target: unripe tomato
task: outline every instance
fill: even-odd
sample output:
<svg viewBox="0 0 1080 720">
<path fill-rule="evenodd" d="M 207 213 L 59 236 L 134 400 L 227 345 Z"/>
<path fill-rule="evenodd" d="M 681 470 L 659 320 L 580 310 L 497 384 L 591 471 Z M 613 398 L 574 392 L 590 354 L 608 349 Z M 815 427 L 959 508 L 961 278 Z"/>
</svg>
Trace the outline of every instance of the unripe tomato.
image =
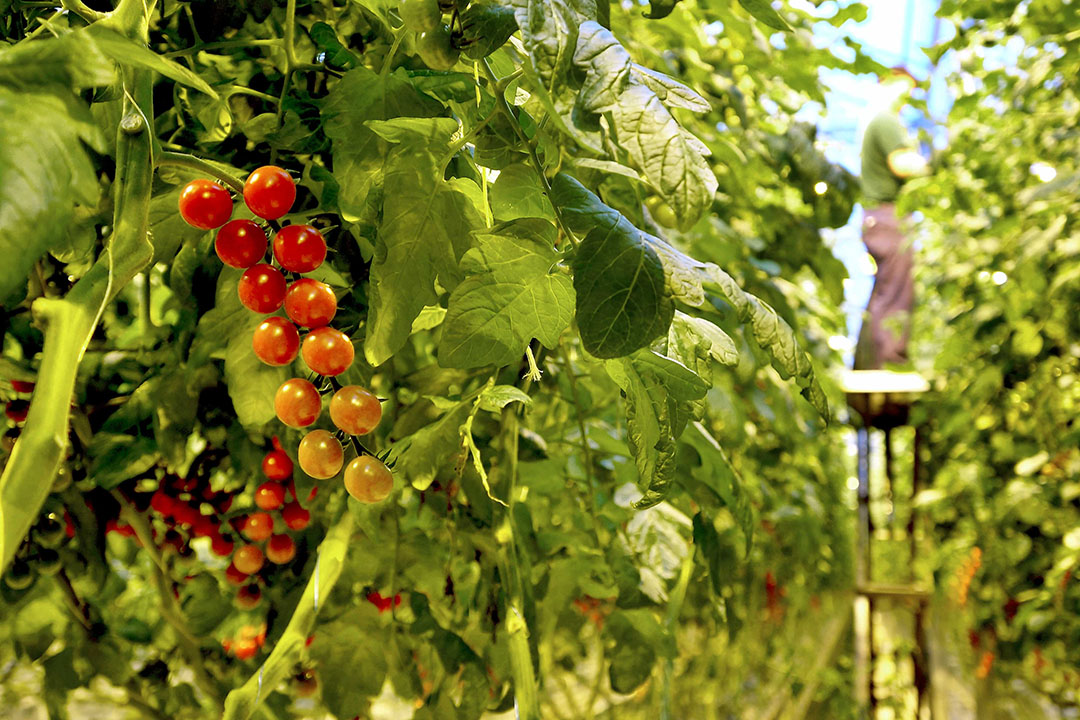
<svg viewBox="0 0 1080 720">
<path fill-rule="evenodd" d="M 286 319 L 275 316 L 267 317 L 254 331 L 252 342 L 253 351 L 257 358 L 267 365 L 276 366 L 282 366 L 287 365 L 295 359 L 300 348 L 300 338 L 296 327 Z"/>
<path fill-rule="evenodd" d="M 259 262 L 265 256 L 268 243 L 266 235 L 262 229 L 253 221 L 245 219 L 236 219 L 228 222 L 218 230 L 215 241 L 215 251 L 223 263 L 231 267 L 244 269 L 249 268 Z"/>
<path fill-rule="evenodd" d="M 251 575 L 258 572 L 264 566 L 264 556 L 262 551 L 258 546 L 249 544 L 242 546 L 236 550 L 233 559 L 233 564 L 240 573 Z"/>
<path fill-rule="evenodd" d="M 321 412 L 322 406 L 322 398 L 317 388 L 308 380 L 301 378 L 293 378 L 283 383 L 278 389 L 275 395 L 275 412 L 280 421 L 290 427 L 299 429 L 309 426 L 317 420 Z"/>
<path fill-rule="evenodd" d="M 295 531 L 302 531 L 307 527 L 310 521 L 310 512 L 294 501 L 285 505 L 281 512 L 282 518 L 288 528 Z"/>
<path fill-rule="evenodd" d="M 12 590 L 20 590 L 28 588 L 34 581 L 35 575 L 29 564 L 24 561 L 19 559 L 14 559 L 10 564 L 3 576 L 3 580 Z"/>
<path fill-rule="evenodd" d="M 386 465 L 376 458 L 369 455 L 363 455 L 353 460 L 346 469 L 344 479 L 345 489 L 358 501 L 366 503 L 375 503 L 380 502 L 390 495 L 393 489 L 393 477 Z"/>
<path fill-rule="evenodd" d="M 420 33 L 434 30 L 442 26 L 442 11 L 437 0 L 401 0 L 399 7 L 399 13 L 406 28 L 414 32 Z"/>
<path fill-rule="evenodd" d="M 39 520 L 33 529 L 32 538 L 35 542 L 43 547 L 50 548 L 56 548 L 62 543 L 65 533 L 64 525 L 55 513 L 50 513 Z"/>
<path fill-rule="evenodd" d="M 417 40 L 417 51 L 424 63 L 433 70 L 449 70 L 457 64 L 460 54 L 458 50 L 452 46 L 450 29 L 444 25 L 435 29 L 421 33 Z"/>
<path fill-rule="evenodd" d="M 293 560 L 296 554 L 296 546 L 291 536 L 280 534 L 278 535 L 273 535 L 269 540 L 267 545 L 266 556 L 269 561 L 276 564 L 285 564 Z"/>
<path fill-rule="evenodd" d="M 287 214 L 292 208 L 296 195 L 295 183 L 285 170 L 276 166 L 264 166 L 251 173 L 244 185 L 244 198 L 248 207 L 256 216 L 270 220 L 275 220 Z"/>
<path fill-rule="evenodd" d="M 181 216 L 188 224 L 203 230 L 208 230 L 220 227 L 228 221 L 233 211 L 233 202 L 228 190 L 207 179 L 197 179 L 188 183 L 181 191 L 178 204 Z"/>
<path fill-rule="evenodd" d="M 255 542 L 260 542 L 266 540 L 271 536 L 273 529 L 273 520 L 271 516 L 265 512 L 251 513 L 245 520 L 241 532 L 247 538 Z"/>
<path fill-rule="evenodd" d="M 285 310 L 290 319 L 300 326 L 313 328 L 328 325 L 335 316 L 337 309 L 337 299 L 332 289 L 328 284 L 309 278 L 302 278 L 289 285 L 285 299 Z"/>
<path fill-rule="evenodd" d="M 292 475 L 293 469 L 293 463 L 287 454 L 282 450 L 272 450 L 265 455 L 262 464 L 262 470 L 265 476 L 270 480 L 283 481 L 287 479 Z"/>
<path fill-rule="evenodd" d="M 307 434 L 301 441 L 298 452 L 299 463 L 302 470 L 310 476 L 319 479 L 326 479 L 336 476 L 344 464 L 344 452 L 340 443 L 332 434 L 325 430 L 316 430 Z"/>
<path fill-rule="evenodd" d="M 264 482 L 256 489 L 254 499 L 255 503 L 260 509 L 269 511 L 281 507 L 284 502 L 285 494 L 284 487 L 279 483 L 271 481 Z"/>
<path fill-rule="evenodd" d="M 318 682 L 314 670 L 310 669 L 306 669 L 297 675 L 295 679 L 296 691 L 298 696 L 304 698 L 313 696 L 318 688 Z"/>
<path fill-rule="evenodd" d="M 333 422 L 338 428 L 350 435 L 363 435 L 372 431 L 378 424 L 381 419 L 382 411 L 381 404 L 377 396 L 365 388 L 353 384 L 342 388 L 335 393 L 330 402 L 330 415 Z"/>
<path fill-rule="evenodd" d="M 317 229 L 309 225 L 287 225 L 274 236 L 274 255 L 279 264 L 287 270 L 299 273 L 311 272 L 320 266 L 325 259 L 327 250 L 325 239 Z"/>
<path fill-rule="evenodd" d="M 330 327 L 315 328 L 304 337 L 302 348 L 302 355 L 305 362 L 312 371 L 320 375 L 335 376 L 345 372 L 352 364 L 354 357 L 354 350 L 351 340 L 342 332 Z"/>
<path fill-rule="evenodd" d="M 245 271 L 238 282 L 238 295 L 242 305 L 252 311 L 261 314 L 271 313 L 282 307 L 286 296 L 287 284 L 281 272 L 269 264 L 262 263 L 252 266 Z"/>
</svg>

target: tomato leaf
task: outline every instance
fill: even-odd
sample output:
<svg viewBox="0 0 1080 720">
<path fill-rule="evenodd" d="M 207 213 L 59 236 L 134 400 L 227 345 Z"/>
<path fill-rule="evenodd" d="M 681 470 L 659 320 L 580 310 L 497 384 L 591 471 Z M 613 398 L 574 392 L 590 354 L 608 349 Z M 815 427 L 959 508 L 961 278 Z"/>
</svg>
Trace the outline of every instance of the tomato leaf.
<svg viewBox="0 0 1080 720">
<path fill-rule="evenodd" d="M 570 277 L 556 268 L 559 257 L 554 249 L 555 227 L 547 220 L 527 219 L 513 222 L 473 236 L 476 247 L 466 252 L 461 265 L 468 276 L 451 294 L 439 349 L 440 364 L 447 367 L 466 368 L 507 365 L 520 360 L 529 342 L 535 337 L 550 349 L 556 347 L 560 335 L 573 319 L 574 289 Z"/>
<path fill-rule="evenodd" d="M 550 200 L 546 195 L 544 187 L 535 170 L 527 165 L 518 163 L 503 168 L 490 191 L 493 217 L 498 221 L 505 222 L 522 218 L 543 218 L 554 222 L 554 212 Z"/>
<path fill-rule="evenodd" d="M 680 0 L 649 0 L 650 8 L 649 12 L 645 13 L 644 16 L 650 19 L 662 19 L 668 17 L 674 9 L 674 8 Z"/>
<path fill-rule="evenodd" d="M 753 16 L 764 24 L 777 30 L 784 31 L 791 31 L 791 27 L 777 12 L 772 6 L 770 0 L 739 0 L 739 3 Z"/>
<path fill-rule="evenodd" d="M 395 456 L 396 463 L 394 471 L 402 474 L 413 487 L 421 491 L 427 489 L 435 479 L 439 471 L 457 460 L 462 444 L 460 429 L 467 419 L 473 406 L 472 401 L 463 401 L 436 421 L 415 432 L 404 442 L 399 454 Z"/>
<path fill-rule="evenodd" d="M 756 523 L 755 511 L 743 486 L 743 480 L 735 471 L 720 445 L 701 423 L 695 422 L 683 437 L 685 442 L 695 448 L 702 463 L 692 471 L 693 476 L 711 490 L 732 514 L 743 533 L 746 541 L 746 552 L 748 556 L 752 546 L 753 534 Z"/>
<path fill-rule="evenodd" d="M 120 64 L 148 69 L 171 79 L 183 85 L 189 86 L 214 98 L 219 97 L 211 86 L 196 73 L 183 66 L 152 51 L 144 45 L 139 44 L 108 28 L 101 24 L 94 24 L 82 31 L 90 35 L 100 50 Z"/>
<path fill-rule="evenodd" d="M 318 640 L 310 649 L 311 656 L 319 665 L 321 677 L 322 699 L 328 709 L 337 717 L 346 718 L 366 713 L 372 699 L 381 692 L 388 668 L 384 646 L 388 639 L 384 628 L 379 626 L 377 610 L 370 603 L 363 602 L 336 620 L 320 627 Z M 356 673 L 358 666 L 364 672 Z"/>
</svg>

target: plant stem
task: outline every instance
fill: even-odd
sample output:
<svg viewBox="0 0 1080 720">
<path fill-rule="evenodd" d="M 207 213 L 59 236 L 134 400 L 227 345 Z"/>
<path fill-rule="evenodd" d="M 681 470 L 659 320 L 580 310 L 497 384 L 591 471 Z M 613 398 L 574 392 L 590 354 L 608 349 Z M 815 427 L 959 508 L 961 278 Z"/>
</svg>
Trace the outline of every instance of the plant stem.
<svg viewBox="0 0 1080 720">
<path fill-rule="evenodd" d="M 61 0 L 60 3 L 63 8 L 68 11 L 76 14 L 82 18 L 88 23 L 92 23 L 107 17 L 109 13 L 100 12 L 89 7 L 81 0 Z"/>
<path fill-rule="evenodd" d="M 236 40 L 205 43 L 198 43 L 190 47 L 167 53 L 163 56 L 168 58 L 210 50 L 253 47 L 263 47 L 267 46 L 274 47 L 282 45 L 283 41 L 279 38 L 272 38 L 268 39 Z"/>
<path fill-rule="evenodd" d="M 296 6 L 296 0 L 287 0 L 284 33 L 284 47 L 286 58 L 287 68 L 286 66 L 287 74 L 298 64 L 295 53 L 294 41 Z"/>
<path fill-rule="evenodd" d="M 600 528 L 596 498 L 597 489 L 594 474 L 594 468 L 591 449 L 589 445 L 583 410 L 580 399 L 576 377 L 574 373 L 568 349 L 565 345 L 560 343 L 560 349 L 572 394 L 581 441 L 589 499 L 588 508 L 591 518 L 595 540 L 600 547 Z"/>
<path fill-rule="evenodd" d="M 453 144 L 437 165 L 439 169 L 437 177 L 441 180 L 445 174 L 446 168 L 457 153 L 476 137 L 476 135 L 486 127 L 501 110 L 497 107 L 466 133 L 464 134 L 462 138 Z"/>
<path fill-rule="evenodd" d="M 239 195 L 243 195 L 243 183 L 235 177 L 221 170 L 218 166 L 189 154 L 166 151 L 157 154 L 156 163 L 157 167 L 169 166 L 183 167 L 201 172 L 211 176 L 219 180 Z"/>
<path fill-rule="evenodd" d="M 394 40 L 388 52 L 379 74 L 384 77 L 388 75 L 392 67 L 393 58 L 394 59 L 406 32 L 403 27 L 396 32 Z"/>
<path fill-rule="evenodd" d="M 67 604 L 73 615 L 84 629 L 89 631 L 92 626 L 86 606 L 82 603 L 74 589 L 65 571 L 61 568 L 57 573 L 55 578 L 62 591 Z"/>
<path fill-rule="evenodd" d="M 576 238 L 569 229 L 562 215 L 560 208 L 554 201 L 551 184 L 538 157 L 535 147 L 531 140 L 526 136 L 517 119 L 505 98 L 504 87 L 496 77 L 488 61 L 485 57 L 480 61 L 494 93 L 496 105 L 506 116 L 519 140 L 528 150 L 531 161 L 543 184 L 545 193 L 552 205 L 558 226 L 563 234 L 575 248 L 578 243 Z"/>
</svg>

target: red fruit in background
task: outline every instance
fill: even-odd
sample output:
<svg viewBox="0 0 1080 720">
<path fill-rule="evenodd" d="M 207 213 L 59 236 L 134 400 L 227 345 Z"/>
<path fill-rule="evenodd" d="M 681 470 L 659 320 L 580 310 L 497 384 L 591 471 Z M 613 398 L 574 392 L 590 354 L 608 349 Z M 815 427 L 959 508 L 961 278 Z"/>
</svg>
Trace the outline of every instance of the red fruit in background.
<svg viewBox="0 0 1080 720">
<path fill-rule="evenodd" d="M 74 538 L 75 534 L 75 527 L 70 513 L 65 509 L 63 514 L 65 525 L 65 534 L 68 539 Z"/>
<path fill-rule="evenodd" d="M 295 543 L 291 537 L 287 535 L 273 535 L 269 540 L 267 545 L 266 556 L 269 561 L 276 564 L 284 564 L 289 562 L 296 556 L 296 547 Z"/>
<path fill-rule="evenodd" d="M 234 547 L 234 543 L 218 533 L 211 537 L 211 551 L 216 555 L 220 557 L 228 557 L 233 551 Z"/>
<path fill-rule="evenodd" d="M 150 503 L 151 508 L 158 513 L 164 516 L 171 516 L 175 507 L 177 501 L 160 489 L 153 493 Z"/>
<path fill-rule="evenodd" d="M 238 639 L 233 645 L 233 652 L 236 658 L 242 660 L 248 660 L 253 658 L 257 654 L 258 648 L 256 641 L 253 639 Z"/>
<path fill-rule="evenodd" d="M 296 358 L 300 345 L 299 333 L 294 325 L 284 318 L 273 316 L 265 319 L 256 329 L 252 338 L 252 344 L 253 352 L 259 360 L 268 365 L 275 366 L 283 366 L 289 364 Z"/>
<path fill-rule="evenodd" d="M 191 531 L 194 537 L 212 537 L 219 532 L 218 527 L 213 518 L 203 515 L 199 515 L 195 523 L 192 524 Z"/>
<path fill-rule="evenodd" d="M 244 522 L 242 532 L 243 535 L 250 540 L 257 542 L 265 540 L 271 536 L 273 529 L 273 519 L 269 514 L 260 512 L 249 515 Z"/>
<path fill-rule="evenodd" d="M 263 166 L 252 172 L 245 183 L 243 193 L 246 204 L 253 214 L 264 219 L 275 220 L 287 214 L 291 209 L 295 201 L 296 193 L 295 183 L 286 170 L 276 166 Z"/>
<path fill-rule="evenodd" d="M 281 507 L 284 502 L 285 490 L 281 484 L 273 481 L 269 481 L 262 484 L 256 489 L 254 499 L 256 505 L 263 510 L 273 510 Z"/>
<path fill-rule="evenodd" d="M 341 469 L 344 462 L 344 452 L 340 443 L 332 434 L 325 430 L 316 430 L 309 433 L 301 440 L 298 451 L 298 458 L 301 469 L 311 477 L 319 479 L 326 479 L 336 476 Z"/>
<path fill-rule="evenodd" d="M 234 585 L 243 585 L 249 581 L 249 574 L 242 571 L 237 567 L 235 561 L 229 565 L 225 572 L 226 581 Z"/>
<path fill-rule="evenodd" d="M 210 230 L 224 225 L 233 213 L 233 202 L 228 190 L 207 179 L 197 179 L 190 182 L 180 191 L 178 205 L 181 216 L 188 224 L 203 230 Z"/>
<path fill-rule="evenodd" d="M 329 324 L 336 314 L 337 306 L 336 296 L 329 285 L 311 278 L 301 278 L 290 285 L 287 290 L 284 305 L 286 314 L 297 324 L 306 327 L 321 327 Z"/>
<path fill-rule="evenodd" d="M 182 502 L 177 502 L 173 511 L 173 515 L 178 524 L 193 526 L 198 522 L 201 516 L 197 508 Z"/>
<path fill-rule="evenodd" d="M 293 469 L 293 463 L 287 454 L 283 450 L 277 449 L 267 453 L 264 457 L 262 464 L 262 470 L 265 476 L 271 480 L 282 481 L 287 479 L 292 475 Z"/>
<path fill-rule="evenodd" d="M 290 427 L 299 429 L 309 426 L 315 422 L 321 413 L 322 405 L 322 398 L 314 384 L 303 378 L 293 378 L 284 382 L 276 391 L 274 404 L 276 414 L 280 421 Z"/>
<path fill-rule="evenodd" d="M 261 549 L 255 545 L 244 545 L 237 549 L 233 558 L 233 564 L 237 570 L 248 575 L 256 573 L 263 567 L 265 558 Z"/>
<path fill-rule="evenodd" d="M 242 275 L 238 283 L 238 296 L 242 304 L 248 309 L 260 314 L 269 314 L 281 308 L 284 302 L 287 289 L 287 284 L 285 278 L 279 270 L 268 264 L 261 263 L 249 267 Z"/>
<path fill-rule="evenodd" d="M 369 390 L 357 385 L 341 387 L 332 397 L 329 410 L 331 419 L 338 428 L 351 435 L 363 435 L 371 432 L 380 422 L 382 414 L 381 404 L 377 396 Z"/>
<path fill-rule="evenodd" d="M 278 231 L 274 238 L 273 245 L 275 258 L 282 268 L 292 272 L 302 273 L 311 272 L 320 266 L 325 259 L 327 251 L 326 243 L 321 233 L 311 225 L 289 225 Z"/>
<path fill-rule="evenodd" d="M 281 514 L 283 520 L 289 529 L 296 531 L 304 530 L 308 525 L 310 521 L 310 512 L 302 507 L 298 502 L 290 502 L 283 507 Z"/>
<path fill-rule="evenodd" d="M 302 350 L 303 359 L 309 368 L 319 375 L 336 376 L 348 370 L 354 360 L 354 350 L 351 340 L 341 331 L 328 327 L 321 327 L 313 330 L 306 335 L 303 341 Z"/>
<path fill-rule="evenodd" d="M 215 238 L 215 250 L 220 260 L 230 267 L 243 269 L 250 268 L 265 257 L 268 241 L 265 233 L 255 222 L 245 219 L 237 219 L 230 221 L 220 228 Z"/>
<path fill-rule="evenodd" d="M 32 393 L 36 383 L 26 381 L 12 380 L 11 385 L 13 389 L 16 393 L 21 393 L 25 394 Z"/>
<path fill-rule="evenodd" d="M 258 606 L 261 601 L 262 594 L 261 590 L 257 584 L 252 583 L 244 586 L 238 590 L 236 598 L 236 605 L 242 609 L 252 609 Z M 257 641 L 253 639 L 253 642 L 258 645 Z"/>
<path fill-rule="evenodd" d="M 29 410 L 30 404 L 27 400 L 17 399 L 8 402 L 5 407 L 5 414 L 8 419 L 15 423 L 21 423 L 25 422 Z"/>
</svg>

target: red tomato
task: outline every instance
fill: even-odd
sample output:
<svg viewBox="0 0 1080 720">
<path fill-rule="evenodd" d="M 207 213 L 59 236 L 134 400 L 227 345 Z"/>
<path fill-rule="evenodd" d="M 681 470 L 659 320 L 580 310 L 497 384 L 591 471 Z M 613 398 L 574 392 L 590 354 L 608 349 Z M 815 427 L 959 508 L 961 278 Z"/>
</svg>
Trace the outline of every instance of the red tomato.
<svg viewBox="0 0 1080 720">
<path fill-rule="evenodd" d="M 281 514 L 283 520 L 289 529 L 296 531 L 304 530 L 310 522 L 310 512 L 302 507 L 298 502 L 290 502 L 283 507 Z"/>
<path fill-rule="evenodd" d="M 293 378 L 283 383 L 278 389 L 275 395 L 275 412 L 280 421 L 290 427 L 299 429 L 309 426 L 317 420 L 321 412 L 322 406 L 322 398 L 317 389 L 310 381 L 302 378 Z"/>
<path fill-rule="evenodd" d="M 276 220 L 289 212 L 295 202 L 296 192 L 295 183 L 285 170 L 276 166 L 264 166 L 251 173 L 244 185 L 244 198 L 248 207 L 256 216 L 270 220 Z"/>
<path fill-rule="evenodd" d="M 262 551 L 258 546 L 249 544 L 242 546 L 236 550 L 233 559 L 233 564 L 240 573 L 250 575 L 258 572 L 264 566 L 264 556 Z"/>
<path fill-rule="evenodd" d="M 215 251 L 223 263 L 233 268 L 248 268 L 254 265 L 264 258 L 268 243 L 266 235 L 263 231 L 255 222 L 245 219 L 236 219 L 228 222 L 218 230 L 215 241 Z"/>
<path fill-rule="evenodd" d="M 271 537 L 268 542 L 266 553 L 267 559 L 276 564 L 285 564 L 293 560 L 296 554 L 296 545 L 292 538 L 288 535 L 278 534 Z"/>
<path fill-rule="evenodd" d="M 393 490 L 393 477 L 386 465 L 376 458 L 369 455 L 363 455 L 353 460 L 345 470 L 344 483 L 347 492 L 358 501 L 366 503 L 375 503 L 380 502 L 390 495 Z"/>
<path fill-rule="evenodd" d="M 284 304 L 286 313 L 296 324 L 306 327 L 321 327 L 329 324 L 336 314 L 337 306 L 336 296 L 328 284 L 309 278 L 301 278 L 290 285 L 286 293 Z"/>
<path fill-rule="evenodd" d="M 284 503 L 285 492 L 284 488 L 280 483 L 269 481 L 261 484 L 256 490 L 254 499 L 257 506 L 263 510 L 273 510 L 279 508 Z"/>
<path fill-rule="evenodd" d="M 282 366 L 287 365 L 295 359 L 300 348 L 300 340 L 298 331 L 292 323 L 282 317 L 272 316 L 267 318 L 256 328 L 252 340 L 252 348 L 257 358 L 267 365 L 276 366 Z"/>
<path fill-rule="evenodd" d="M 197 179 L 188 183 L 181 191 L 178 204 L 181 216 L 188 224 L 203 230 L 208 230 L 220 227 L 228 221 L 233 211 L 233 202 L 230 194 L 226 189 L 207 179 Z"/>
<path fill-rule="evenodd" d="M 271 536 L 273 529 L 273 520 L 271 516 L 265 512 L 251 513 L 246 519 L 243 525 L 242 534 L 248 539 L 256 542 L 260 542 L 267 539 Z"/>
<path fill-rule="evenodd" d="M 312 371 L 320 375 L 335 376 L 345 372 L 352 364 L 354 357 L 354 350 L 351 340 L 342 332 L 330 327 L 315 328 L 304 337 L 302 348 L 302 354 L 305 362 Z"/>
<path fill-rule="evenodd" d="M 290 271 L 300 273 L 311 272 L 320 266 L 325 259 L 327 251 L 326 243 L 321 233 L 310 225 L 299 224 L 286 226 L 275 235 L 273 244 L 275 258 L 282 267 Z"/>
<path fill-rule="evenodd" d="M 269 264 L 261 263 L 248 268 L 241 277 L 238 284 L 238 295 L 241 302 L 248 309 L 260 314 L 269 314 L 281 308 L 284 302 L 287 288 L 285 279 L 281 272 Z"/>
<path fill-rule="evenodd" d="M 382 411 L 381 404 L 377 396 L 365 388 L 355 385 L 341 387 L 333 396 L 330 403 L 330 416 L 335 426 L 350 435 L 363 435 L 371 432 L 378 424 L 381 419 Z"/>
<path fill-rule="evenodd" d="M 344 461 L 344 452 L 340 443 L 332 434 L 325 430 L 316 430 L 307 434 L 301 441 L 298 452 L 299 463 L 304 472 L 314 478 L 321 479 L 326 479 L 336 476 L 341 469 Z"/>
<path fill-rule="evenodd" d="M 265 476 L 271 480 L 282 481 L 287 479 L 292 475 L 293 469 L 293 463 L 287 454 L 281 449 L 269 451 L 264 457 L 262 464 L 262 470 Z"/>
</svg>

